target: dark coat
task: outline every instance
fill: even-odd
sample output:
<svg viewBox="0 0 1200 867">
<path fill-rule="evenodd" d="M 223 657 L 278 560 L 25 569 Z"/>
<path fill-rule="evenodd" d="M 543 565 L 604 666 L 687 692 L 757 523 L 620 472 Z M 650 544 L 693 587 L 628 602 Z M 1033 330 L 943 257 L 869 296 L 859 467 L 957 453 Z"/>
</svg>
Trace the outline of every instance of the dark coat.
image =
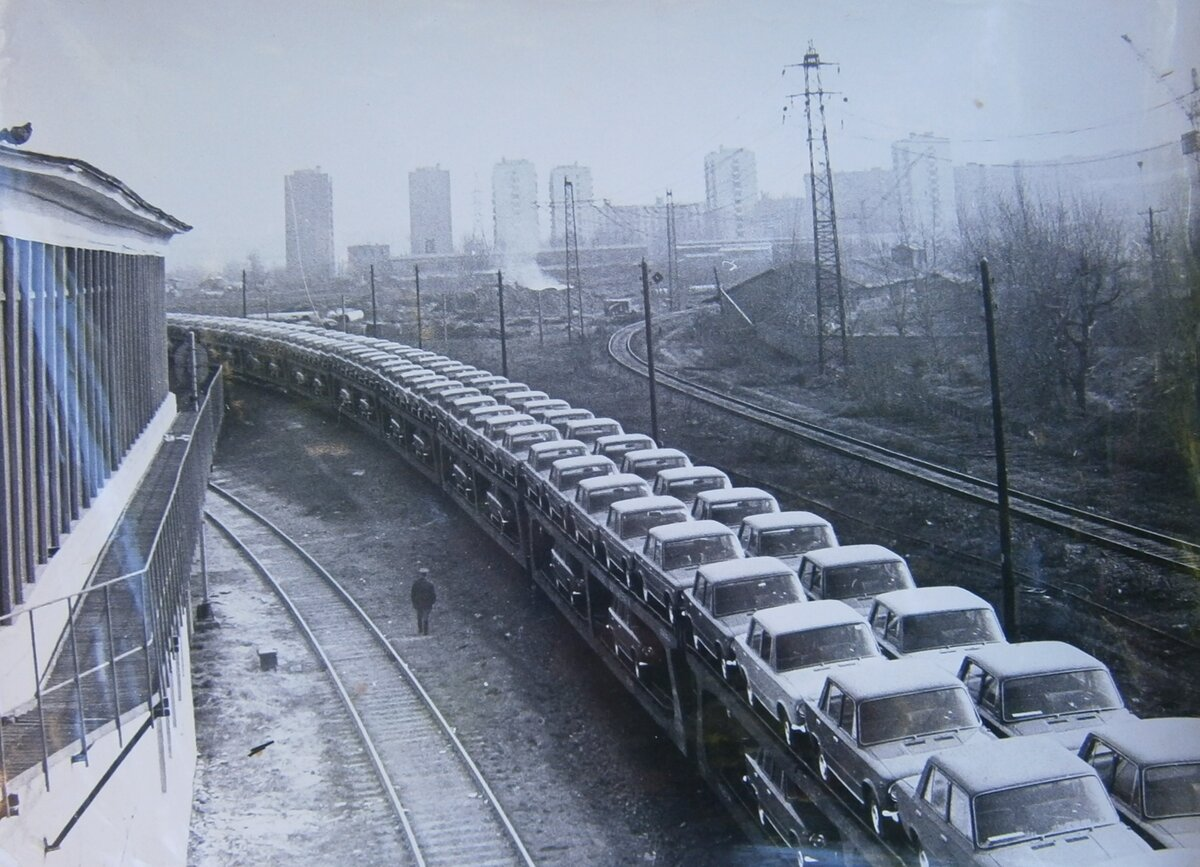
<svg viewBox="0 0 1200 867">
<path fill-rule="evenodd" d="M 413 606 L 417 609 L 431 609 L 436 601 L 436 593 L 433 583 L 423 576 L 419 576 L 414 582 L 411 589 L 411 597 Z"/>
</svg>

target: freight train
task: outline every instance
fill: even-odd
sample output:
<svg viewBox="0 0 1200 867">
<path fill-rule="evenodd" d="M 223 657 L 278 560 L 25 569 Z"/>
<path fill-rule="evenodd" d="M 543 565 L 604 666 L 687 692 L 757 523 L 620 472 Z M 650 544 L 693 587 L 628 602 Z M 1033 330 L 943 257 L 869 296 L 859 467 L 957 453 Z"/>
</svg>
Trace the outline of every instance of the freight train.
<svg viewBox="0 0 1200 867">
<path fill-rule="evenodd" d="M 1171 750 L 1139 731 L 1104 663 L 1060 641 L 1008 644 L 989 604 L 961 587 L 917 587 L 902 557 L 878 545 L 840 545 L 830 522 L 810 512 L 785 510 L 762 489 L 736 487 L 718 467 L 694 466 L 688 455 L 526 385 L 421 349 L 386 340 L 279 322 L 178 315 L 169 321 L 173 358 L 186 358 L 192 341 L 227 373 L 316 403 L 376 435 L 449 496 L 531 576 L 679 749 L 689 756 L 740 820 L 758 823 L 805 857 L 841 863 L 955 860 L 989 864 L 1036 854 L 1040 863 L 1090 863 L 1162 846 L 1199 845 L 1200 754 L 1193 720 L 1179 722 L 1193 737 Z M 1126 741 L 1148 741 L 1172 771 L 1128 769 L 1091 731 L 1120 729 Z M 1142 809 L 1156 781 L 1170 820 L 1192 831 L 1154 836 L 1145 827 L 1164 824 Z M 1064 759 L 1046 762 L 1046 743 L 1056 744 Z M 1014 741 L 997 751 L 996 738 Z"/>
</svg>

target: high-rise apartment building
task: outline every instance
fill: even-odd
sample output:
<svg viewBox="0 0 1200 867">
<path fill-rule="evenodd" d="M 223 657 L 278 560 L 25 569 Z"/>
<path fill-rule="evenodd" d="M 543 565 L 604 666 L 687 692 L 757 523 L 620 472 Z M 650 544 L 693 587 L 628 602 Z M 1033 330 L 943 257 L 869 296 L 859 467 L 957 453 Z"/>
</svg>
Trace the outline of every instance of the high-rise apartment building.
<svg viewBox="0 0 1200 867">
<path fill-rule="evenodd" d="M 574 164 L 555 168 L 551 171 L 549 190 L 550 214 L 550 242 L 552 247 L 563 247 L 568 215 L 565 209 L 565 182 L 569 181 L 572 187 L 575 205 L 576 236 L 580 247 L 589 247 L 595 243 L 597 213 L 593 205 L 593 188 L 590 168 Z"/>
<path fill-rule="evenodd" d="M 409 189 L 411 248 L 413 255 L 437 254 L 449 254 L 454 251 L 451 218 L 450 177 L 449 172 L 438 167 L 419 168 L 409 173 Z"/>
<path fill-rule="evenodd" d="M 742 148 L 731 149 L 723 147 L 705 156 L 705 176 L 706 200 L 712 237 L 717 240 L 750 238 L 753 233 L 753 213 L 758 197 L 756 162 L 753 152 Z"/>
<path fill-rule="evenodd" d="M 286 266 L 290 274 L 306 279 L 327 278 L 333 275 L 335 267 L 331 178 L 318 168 L 311 170 L 299 170 L 285 177 Z"/>
<path fill-rule="evenodd" d="M 951 164 L 949 140 L 928 134 L 920 135 L 910 134 L 909 138 L 892 143 L 893 173 L 897 189 L 903 233 L 911 243 L 932 244 L 957 229 L 954 170 Z"/>
<path fill-rule="evenodd" d="M 497 252 L 510 256 L 517 254 L 535 254 L 540 247 L 537 206 L 536 170 L 529 160 L 503 160 L 495 166 L 493 173 L 493 195 L 495 246 Z"/>
</svg>

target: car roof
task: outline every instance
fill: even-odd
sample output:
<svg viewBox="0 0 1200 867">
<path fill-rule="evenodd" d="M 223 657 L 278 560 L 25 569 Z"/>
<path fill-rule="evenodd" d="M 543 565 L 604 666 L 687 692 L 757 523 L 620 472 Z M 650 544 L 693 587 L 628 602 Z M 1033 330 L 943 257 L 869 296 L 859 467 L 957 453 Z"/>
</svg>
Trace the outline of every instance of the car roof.
<svg viewBox="0 0 1200 867">
<path fill-rule="evenodd" d="M 760 513 L 747 516 L 743 519 L 746 525 L 761 530 L 766 530 L 800 526 L 832 526 L 828 520 L 814 513 L 806 511 L 782 511 L 770 513 Z"/>
<path fill-rule="evenodd" d="M 550 425 L 530 420 L 532 421 L 512 426 L 505 431 L 506 436 L 518 436 L 530 433 L 544 433 L 549 432 L 553 433 L 557 436 L 557 430 Z"/>
<path fill-rule="evenodd" d="M 994 610 L 988 602 L 965 588 L 953 585 L 928 586 L 890 591 L 879 594 L 874 598 L 899 616 L 947 611 L 985 609 Z"/>
<path fill-rule="evenodd" d="M 724 477 L 729 478 L 725 472 L 715 467 L 709 466 L 689 466 L 687 467 L 678 467 L 666 468 L 659 471 L 658 476 L 666 481 L 675 481 L 682 478 Z"/>
<path fill-rule="evenodd" d="M 1033 735 L 973 743 L 970 749 L 947 750 L 933 757 L 929 760 L 942 768 L 972 793 L 978 793 L 1087 774 L 1094 775 L 1095 771 L 1085 762 L 1050 736 Z"/>
<path fill-rule="evenodd" d="M 553 467 L 561 473 L 562 472 L 583 467 L 601 465 L 615 468 L 615 464 L 609 458 L 600 455 L 586 454 L 587 455 L 574 456 L 561 458 L 553 462 Z"/>
<path fill-rule="evenodd" d="M 839 600 L 813 600 L 786 604 L 757 611 L 754 617 L 764 628 L 773 633 L 801 631 L 839 625 L 865 623 L 865 619 L 852 608 Z"/>
<path fill-rule="evenodd" d="M 816 549 L 803 554 L 806 559 L 823 568 L 835 567 L 860 563 L 869 563 L 891 561 L 903 561 L 902 557 L 889 549 L 875 544 L 858 544 Z"/>
<path fill-rule="evenodd" d="M 532 444 L 530 447 L 530 457 L 531 459 L 543 452 L 553 452 L 574 449 L 577 451 L 586 451 L 586 445 L 578 440 L 568 439 L 561 439 Z"/>
<path fill-rule="evenodd" d="M 628 473 L 622 474 L 618 473 L 605 476 L 601 476 L 584 479 L 579 482 L 579 487 L 592 491 L 596 489 L 602 489 L 637 484 L 647 485 L 646 480 L 637 475 Z"/>
<path fill-rule="evenodd" d="M 767 556 L 758 556 L 747 558 L 715 562 L 698 566 L 698 573 L 708 581 L 716 583 L 787 573 L 794 576 L 795 572 L 782 561 L 775 557 Z"/>
<path fill-rule="evenodd" d="M 614 502 L 610 507 L 613 511 L 622 512 L 629 512 L 656 509 L 677 508 L 686 511 L 686 505 L 676 498 L 669 496 L 644 496 L 642 497 L 630 498 Z M 617 477 L 608 476 L 609 480 Z"/>
<path fill-rule="evenodd" d="M 620 424 L 615 419 L 608 417 L 591 417 L 593 418 L 573 419 L 568 420 L 567 424 L 569 429 L 576 427 L 586 428 L 590 426 L 599 424 L 616 425 L 620 430 Z M 612 434 L 616 436 L 621 434 Z"/>
<path fill-rule="evenodd" d="M 912 659 L 873 659 L 831 676 L 848 695 L 860 700 L 948 688 L 964 688 L 961 681 L 947 671 L 922 660 Z"/>
<path fill-rule="evenodd" d="M 655 448 L 636 449 L 625 453 L 624 459 L 628 461 L 633 462 L 640 460 L 651 460 L 659 458 L 672 457 L 680 457 L 687 458 L 686 454 L 680 450 L 674 448 L 654 447 Z"/>
<path fill-rule="evenodd" d="M 967 653 L 966 658 L 977 662 L 990 673 L 1000 678 L 1084 669 L 1107 669 L 1104 663 L 1077 647 L 1061 641 L 1030 641 L 1008 644 L 1002 643 L 990 644 Z"/>
<path fill-rule="evenodd" d="M 768 498 L 775 502 L 774 496 L 759 488 L 753 487 L 733 487 L 729 488 L 713 489 L 701 491 L 697 494 L 697 499 L 709 503 L 715 502 L 720 503 L 725 502 Z"/>
<path fill-rule="evenodd" d="M 646 442 L 653 443 L 654 441 L 649 435 L 637 433 L 621 433 L 619 434 L 607 434 L 600 437 L 596 440 L 596 445 L 600 446 L 617 443 L 636 442 Z"/>
<path fill-rule="evenodd" d="M 650 529 L 649 534 L 662 542 L 670 542 L 693 538 L 716 535 L 722 535 L 735 536 L 728 526 L 714 520 L 688 520 L 688 521 L 662 525 Z"/>
<path fill-rule="evenodd" d="M 1139 719 L 1107 725 L 1095 733 L 1097 737 L 1141 765 L 1152 765 L 1182 762 L 1200 762 L 1200 718 L 1166 717 L 1150 719 Z"/>
</svg>

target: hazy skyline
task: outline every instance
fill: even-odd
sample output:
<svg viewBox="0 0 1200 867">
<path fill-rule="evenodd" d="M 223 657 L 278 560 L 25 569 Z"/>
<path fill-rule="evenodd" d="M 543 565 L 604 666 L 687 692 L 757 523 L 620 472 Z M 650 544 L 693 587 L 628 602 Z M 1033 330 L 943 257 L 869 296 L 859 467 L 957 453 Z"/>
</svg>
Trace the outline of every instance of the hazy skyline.
<svg viewBox="0 0 1200 867">
<path fill-rule="evenodd" d="M 474 226 L 473 192 L 480 189 L 483 229 L 492 238 L 491 171 L 500 159 L 529 159 L 537 168 L 543 235 L 548 235 L 547 182 L 553 167 L 576 162 L 591 168 L 596 196 L 621 204 L 651 203 L 669 187 L 679 202 L 704 200 L 703 155 L 722 146 L 750 148 L 756 155 L 760 190 L 776 196 L 799 193 L 808 167 L 802 99 L 781 120 L 788 95 L 804 90 L 802 70 L 780 71 L 801 60 L 809 42 L 835 67 L 824 72 L 833 169 L 889 167 L 891 142 L 917 131 L 951 138 L 954 162 L 1002 163 L 1139 151 L 1163 145 L 1176 148 L 1187 123 L 1170 98 L 1190 87 L 1188 67 L 1200 64 L 1200 0 L 923 0 L 919 2 L 774 0 L 745 4 L 700 0 L 433 0 L 325 3 L 314 0 L 165 4 L 141 0 L 0 0 L 0 126 L 32 121 L 35 134 L 26 149 L 80 158 L 120 178 L 151 202 L 196 227 L 172 243 L 169 264 L 216 267 L 256 251 L 268 265 L 284 259 L 283 176 L 317 166 L 332 177 L 337 257 L 351 244 L 388 243 L 397 255 L 409 250 L 407 176 L 413 168 L 438 164 L 450 172 L 456 245 Z M 1128 33 L 1156 70 L 1173 73 L 1161 83 L 1119 37 Z"/>
</svg>

